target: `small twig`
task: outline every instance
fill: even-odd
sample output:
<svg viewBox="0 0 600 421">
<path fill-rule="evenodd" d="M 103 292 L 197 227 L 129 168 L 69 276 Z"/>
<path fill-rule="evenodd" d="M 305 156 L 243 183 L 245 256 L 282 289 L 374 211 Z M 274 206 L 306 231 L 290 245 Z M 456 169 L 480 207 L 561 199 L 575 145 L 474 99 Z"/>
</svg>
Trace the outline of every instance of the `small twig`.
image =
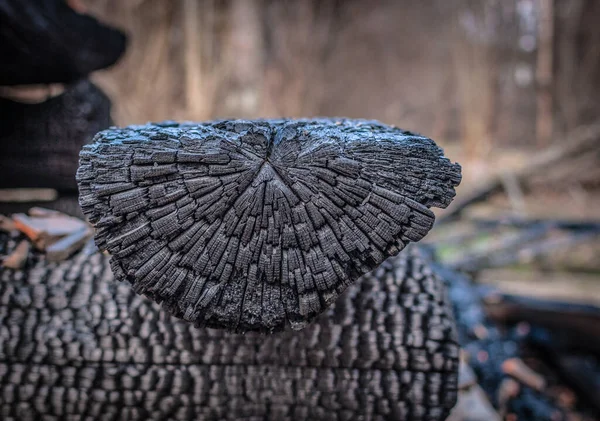
<svg viewBox="0 0 600 421">
<path fill-rule="evenodd" d="M 3 215 L 0 215 L 0 231 L 9 232 L 11 232 L 17 230 L 17 228 L 13 220 Z"/>
<path fill-rule="evenodd" d="M 40 188 L 36 189 L 32 188 L 21 188 L 17 189 L 0 189 L 0 202 L 48 202 L 56 200 L 58 197 L 58 193 L 56 190 L 47 188 Z"/>
<path fill-rule="evenodd" d="M 500 416 L 504 419 L 508 411 L 507 412 L 508 405 L 511 399 L 517 397 L 520 391 L 520 387 L 519 383 L 515 380 L 511 378 L 505 378 L 500 384 L 497 394 L 498 410 Z"/>
<path fill-rule="evenodd" d="M 524 196 L 523 192 L 519 184 L 518 180 L 514 174 L 509 172 L 501 172 L 500 177 L 501 181 L 512 207 L 518 214 L 523 215 L 526 213 L 526 208 Z"/>
<path fill-rule="evenodd" d="M 2 263 L 3 267 L 14 269 L 19 269 L 23 268 L 27 260 L 30 250 L 30 242 L 26 240 L 22 240 L 12 252 L 12 253 L 5 257 Z"/>
<path fill-rule="evenodd" d="M 535 390 L 542 392 L 546 386 L 546 382 L 544 378 L 529 367 L 519 358 L 511 358 L 504 361 L 502 365 L 502 370 L 505 374 L 509 375 Z"/>
<path fill-rule="evenodd" d="M 72 255 L 76 251 L 82 248 L 92 236 L 93 234 L 92 230 L 87 226 L 66 236 L 50 245 L 46 249 L 46 254 L 48 261 L 61 261 L 66 259 Z"/>
</svg>

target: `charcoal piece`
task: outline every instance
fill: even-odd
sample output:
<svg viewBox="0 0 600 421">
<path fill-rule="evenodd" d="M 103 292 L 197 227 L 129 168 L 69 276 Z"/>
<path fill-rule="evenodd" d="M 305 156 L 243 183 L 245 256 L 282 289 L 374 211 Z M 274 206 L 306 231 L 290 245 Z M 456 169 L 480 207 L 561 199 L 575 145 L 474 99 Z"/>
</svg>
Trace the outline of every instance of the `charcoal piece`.
<svg viewBox="0 0 600 421">
<path fill-rule="evenodd" d="M 597 348 L 588 346 L 586 343 L 596 339 L 590 334 L 576 335 L 552 326 L 543 327 L 533 324 L 530 328 L 530 332 L 526 337 L 527 344 L 540 354 L 549 364 L 557 370 L 564 382 L 577 392 L 577 396 L 595 411 L 597 418 L 600 414 L 600 353 Z M 592 315 L 597 309 L 592 306 L 579 304 L 573 306 L 576 313 Z M 580 338 L 578 343 L 574 342 L 576 337 Z"/>
<path fill-rule="evenodd" d="M 256 332 L 241 334 L 206 328 L 199 329 L 162 311 L 160 305 L 134 293 L 127 284 L 115 282 L 106 255 L 81 251 L 72 258 L 58 263 L 48 262 L 41 253 L 33 253 L 25 268 L 18 271 L 0 268 L 0 419 L 9 421 L 110 419 L 123 421 L 184 419 L 219 420 L 408 420 L 444 420 L 456 400 L 458 352 L 454 322 L 443 281 L 432 273 L 428 263 L 415 247 L 383 263 L 379 268 L 355 282 L 330 308 L 305 329 L 266 336 Z M 19 241 L 0 232 L 0 252 L 10 253 Z"/>
<path fill-rule="evenodd" d="M 93 71 L 105 68 L 115 63 L 124 52 L 126 45 L 126 37 L 122 32 L 104 25 L 88 15 L 78 13 L 69 7 L 65 0 L 0 0 L 0 55 L 3 59 L 0 68 L 0 86 L 57 83 L 70 83 L 85 77 Z"/>
<path fill-rule="evenodd" d="M 460 345 L 469 357 L 468 361 L 477 376 L 479 384 L 486 393 L 494 407 L 498 408 L 503 403 L 502 411 L 513 416 L 520 420 L 534 420 L 563 421 L 567 420 L 567 414 L 546 394 L 520 383 L 521 387 L 518 397 L 504 402 L 499 401 L 499 390 L 507 375 L 502 369 L 503 363 L 510 359 L 519 357 L 522 345 L 527 339 L 526 334 L 520 332 L 517 326 L 505 332 L 495 325 L 485 312 L 483 304 L 482 293 L 467 276 L 433 261 L 429 266 L 434 273 L 446 282 L 448 292 L 454 311 Z"/>
<path fill-rule="evenodd" d="M 459 164 L 452 164 L 431 139 L 372 121 L 315 119 L 311 120 L 218 121 L 201 124 L 166 123 L 107 130 L 96 135 L 94 143 L 83 148 L 77 173 L 81 207 L 96 229 L 96 245 L 112 255 L 111 265 L 117 279 L 129 281 L 136 292 L 153 298 L 172 314 L 200 326 L 224 328 L 235 331 L 281 331 L 287 325 L 300 330 L 332 304 L 352 282 L 404 248 L 410 242 L 419 241 L 431 229 L 435 218 L 430 206 L 447 207 L 461 178 Z"/>
<path fill-rule="evenodd" d="M 77 188 L 75 177 L 78 164 L 78 154 L 84 144 L 91 141 L 95 133 L 109 127 L 112 123 L 110 115 L 111 103 L 107 96 L 92 83 L 84 80 L 68 87 L 63 94 L 38 104 L 26 104 L 0 98 L 0 115 L 2 115 L 2 129 L 0 133 L 0 188 L 33 187 L 47 187 L 66 192 L 75 192 Z"/>
</svg>

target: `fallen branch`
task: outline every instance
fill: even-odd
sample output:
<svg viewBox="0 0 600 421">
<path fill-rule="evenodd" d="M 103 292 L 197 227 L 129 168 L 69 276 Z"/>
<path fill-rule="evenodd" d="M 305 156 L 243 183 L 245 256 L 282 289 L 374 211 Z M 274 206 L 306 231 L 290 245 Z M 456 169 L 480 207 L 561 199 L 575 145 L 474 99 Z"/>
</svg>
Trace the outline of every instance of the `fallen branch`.
<svg viewBox="0 0 600 421">
<path fill-rule="evenodd" d="M 516 235 L 511 235 L 503 237 L 497 244 L 474 253 L 466 253 L 463 257 L 456 261 L 447 263 L 451 268 L 462 271 L 471 272 L 485 268 L 509 265 L 513 260 L 519 261 L 518 253 L 519 247 L 531 242 L 545 238 L 550 228 L 546 224 L 540 223 L 531 226 Z"/>
<path fill-rule="evenodd" d="M 583 221 L 563 219 L 535 219 L 513 218 L 492 219 L 474 218 L 470 221 L 475 224 L 478 232 L 482 227 L 489 230 L 501 227 L 526 228 L 540 224 L 544 224 L 551 228 L 579 231 L 600 231 L 600 221 Z"/>
<path fill-rule="evenodd" d="M 543 173 L 549 171 L 561 161 L 588 151 L 594 148 L 600 147 L 600 122 L 592 125 L 579 128 L 569 135 L 565 136 L 570 141 L 559 143 L 536 156 L 530 161 L 527 166 L 515 171 L 511 177 L 513 183 L 515 183 L 523 187 L 526 186 L 532 177 Z M 503 190 L 504 185 L 505 175 L 501 174 L 496 176 L 476 189 L 470 195 L 463 195 L 462 199 L 458 199 L 450 206 L 448 211 L 438 219 L 438 224 L 445 223 L 458 218 L 466 208 L 473 204 L 483 201 Z"/>
<path fill-rule="evenodd" d="M 504 267 L 516 264 L 529 263 L 535 259 L 552 251 L 560 249 L 569 248 L 577 244 L 587 241 L 596 236 L 600 235 L 600 231 L 577 232 L 563 235 L 559 237 L 544 238 L 546 233 L 549 231 L 549 227 L 542 228 L 535 226 L 526 231 L 524 234 L 508 241 L 497 248 L 485 250 L 472 255 L 468 255 L 458 261 L 449 264 L 453 269 L 468 272 L 475 272 L 484 269 L 491 268 Z M 541 239 L 542 240 L 531 243 L 532 241 Z"/>
<path fill-rule="evenodd" d="M 30 243 L 26 240 L 22 240 L 17 246 L 9 255 L 4 258 L 2 262 L 2 266 L 7 268 L 14 269 L 19 269 L 23 268 L 27 260 L 31 247 Z"/>
<path fill-rule="evenodd" d="M 486 313 L 492 320 L 502 324 L 513 324 L 523 321 L 550 329 L 560 336 L 560 346 L 565 349 L 571 351 L 575 350 L 600 354 L 600 308 L 595 306 L 561 301 L 540 299 L 507 294 L 503 294 L 497 291 L 487 292 L 484 298 L 484 306 Z M 554 349 L 559 345 L 553 344 Z"/>
</svg>

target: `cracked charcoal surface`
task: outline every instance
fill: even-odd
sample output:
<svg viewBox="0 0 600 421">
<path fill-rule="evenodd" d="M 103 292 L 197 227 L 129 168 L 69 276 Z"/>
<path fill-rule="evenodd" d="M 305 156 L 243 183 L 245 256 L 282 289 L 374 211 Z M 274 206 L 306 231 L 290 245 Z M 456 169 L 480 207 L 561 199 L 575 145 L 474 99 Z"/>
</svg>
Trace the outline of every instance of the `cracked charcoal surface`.
<svg viewBox="0 0 600 421">
<path fill-rule="evenodd" d="M 24 271 L 0 269 L 0 417 L 4 421 L 57 420 L 173 420 L 178 419 L 233 420 L 444 420 L 456 399 L 458 345 L 450 306 L 442 280 L 434 275 L 418 249 L 413 248 L 383 263 L 379 268 L 355 282 L 323 315 L 305 329 L 266 336 L 255 332 L 240 334 L 209 328 L 199 329 L 162 311 L 159 305 L 135 293 L 124 283 L 115 282 L 109 266 L 109 257 L 97 252 L 87 255 L 85 251 L 64 262 L 50 263 L 37 253 L 31 256 Z M 0 252 L 12 251 L 17 242 L 0 233 Z"/>
<path fill-rule="evenodd" d="M 450 162 L 432 140 L 370 120 L 320 120 L 226 121 L 191 124 L 166 123 L 107 130 L 97 135 L 94 143 L 82 149 L 77 177 L 80 190 L 80 206 L 96 228 L 96 244 L 112 255 L 111 265 L 117 279 L 129 281 L 136 292 L 152 298 L 173 314 L 198 326 L 217 327 L 235 331 L 280 331 L 289 323 L 293 329 L 301 329 L 328 307 L 352 282 L 404 248 L 408 242 L 420 240 L 431 228 L 435 219 L 430 206 L 445 207 L 450 203 L 460 179 L 460 166 Z"/>
</svg>

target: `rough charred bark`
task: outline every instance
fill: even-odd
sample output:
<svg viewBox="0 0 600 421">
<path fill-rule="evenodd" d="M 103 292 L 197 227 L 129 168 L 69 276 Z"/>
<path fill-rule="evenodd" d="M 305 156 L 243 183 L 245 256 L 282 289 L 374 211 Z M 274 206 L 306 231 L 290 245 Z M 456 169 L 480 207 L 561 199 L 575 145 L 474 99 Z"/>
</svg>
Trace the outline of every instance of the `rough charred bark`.
<svg viewBox="0 0 600 421">
<path fill-rule="evenodd" d="M 303 331 L 290 331 L 268 336 L 253 332 L 244 335 L 205 328 L 199 329 L 162 311 L 159 305 L 134 293 L 126 284 L 115 282 L 106 256 L 98 252 L 84 251 L 62 263 L 50 263 L 38 254 L 32 254 L 24 270 L 0 270 L 0 417 L 4 420 L 57 420 L 61 419 L 152 420 L 185 419 L 220 420 L 444 420 L 456 400 L 458 347 L 452 315 L 443 282 L 435 275 L 417 249 L 411 249 L 387 261 L 349 287 L 331 308 Z M 19 240 L 0 233 L 0 253 L 5 254 L 14 248 Z"/>
<path fill-rule="evenodd" d="M 432 140 L 373 121 L 320 119 L 316 120 L 227 121 L 180 125 L 168 123 L 102 131 L 81 153 L 78 175 L 81 208 L 96 228 L 96 245 L 112 255 L 111 265 L 117 279 L 129 281 L 135 290 L 158 302 L 172 314 L 200 326 L 225 328 L 236 331 L 280 331 L 288 325 L 300 330 L 332 304 L 349 285 L 412 242 L 422 239 L 432 227 L 435 219 L 430 206 L 446 207 L 455 195 L 454 188 L 460 181 L 460 165 L 451 163 Z"/>
</svg>

